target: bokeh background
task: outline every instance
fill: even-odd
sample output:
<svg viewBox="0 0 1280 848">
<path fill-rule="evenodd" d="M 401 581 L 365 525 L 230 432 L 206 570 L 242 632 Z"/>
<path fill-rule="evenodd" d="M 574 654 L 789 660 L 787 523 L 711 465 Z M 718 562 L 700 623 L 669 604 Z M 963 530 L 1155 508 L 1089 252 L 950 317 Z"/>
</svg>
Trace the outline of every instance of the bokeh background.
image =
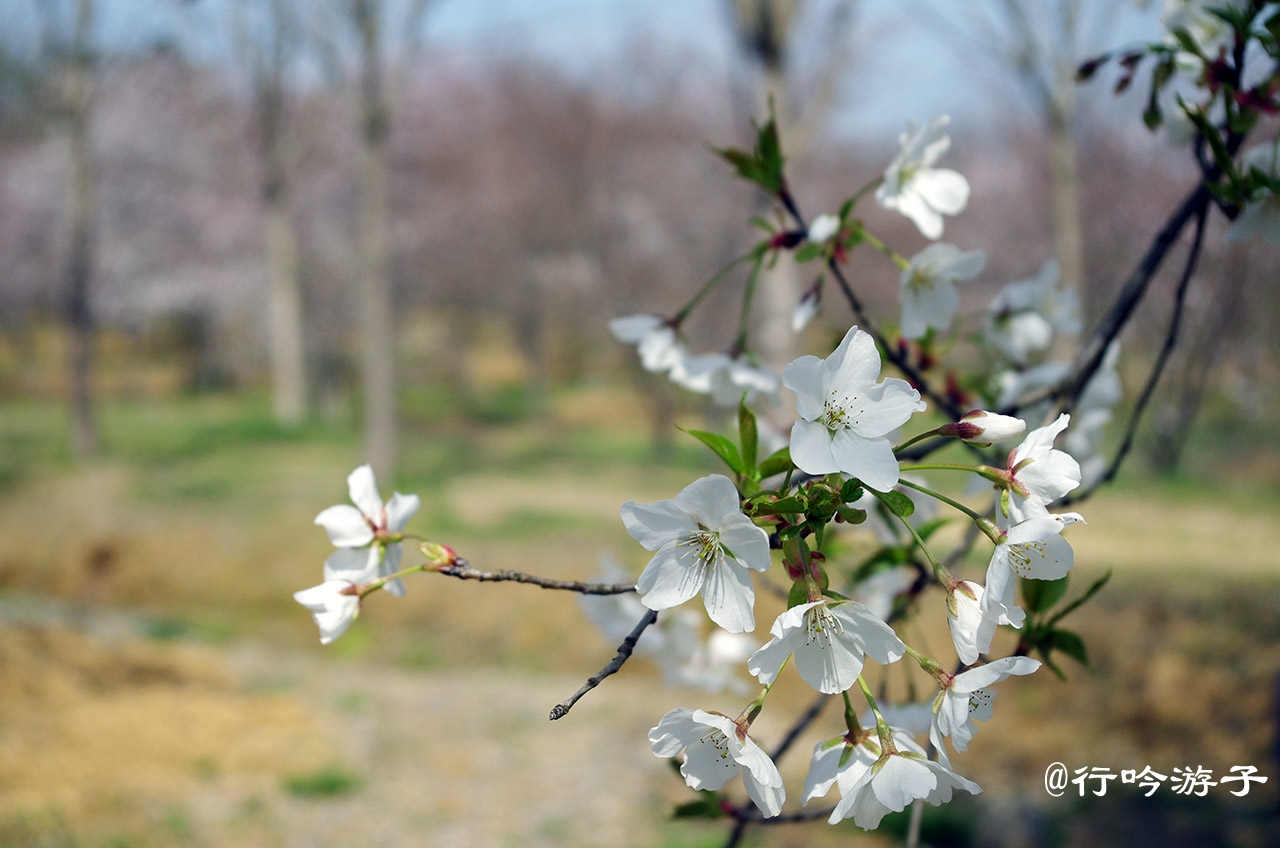
<svg viewBox="0 0 1280 848">
<path fill-rule="evenodd" d="M 475 565 L 587 580 L 610 555 L 635 574 L 647 559 L 617 518 L 622 501 L 666 499 L 717 462 L 675 427 L 722 428 L 724 415 L 644 372 L 606 330 L 616 314 L 675 311 L 707 276 L 751 243 L 750 217 L 770 212 L 706 146 L 744 145 L 773 98 L 802 209 L 824 212 L 883 170 L 907 121 L 953 115 L 949 159 L 974 187 L 968 211 L 947 225 L 947 241 L 988 250 L 987 272 L 963 296 L 975 315 L 994 291 L 1055 257 L 1082 296 L 1087 327 L 1198 173 L 1171 133 L 1141 127 L 1142 83 L 1117 96 L 1113 75 L 1076 87 L 1077 62 L 1117 44 L 1160 37 L 1159 9 L 1126 2 L 879 0 L 307 0 L 8 0 L 0 6 L 0 846 L 715 846 L 727 838 L 724 824 L 666 820 L 688 791 L 648 749 L 646 730 L 675 705 L 739 711 L 739 697 L 663 688 L 659 670 L 637 659 L 553 725 L 545 715 L 613 654 L 571 596 L 418 576 L 404 599 L 374 596 L 350 632 L 326 649 L 291 592 L 317 583 L 329 546 L 314 514 L 345 499 L 345 474 L 372 459 L 384 487 L 422 496 L 411 530 L 453 545 Z M 1226 245 L 1214 227 L 1192 292 L 1182 340 L 1120 478 L 1082 506 L 1090 525 L 1073 530 L 1078 590 L 1111 569 L 1111 584 L 1071 620 L 1087 641 L 1092 668 L 1066 663 L 1067 683 L 1045 673 L 1003 684 L 996 718 L 955 763 L 987 791 L 926 817 L 926 841 L 939 845 L 1270 845 L 1277 825 L 1280 638 L 1279 256 L 1264 244 Z M 1047 797 L 1040 778 L 1052 762 L 1136 770 L 1253 765 L 1271 780 L 1246 796 L 1140 795 L 1113 783 L 1105 797 Z M 851 322 L 837 302 L 800 338 L 774 329 L 808 281 L 783 271 L 755 305 L 761 351 L 776 364 L 824 345 Z M 1127 408 L 1166 329 L 1173 286 L 1161 281 L 1123 340 Z M 878 844 L 849 824 L 755 830 L 749 845 Z M 862 256 L 854 279 L 874 313 L 893 319 L 897 272 Z M 705 349 L 731 343 L 732 285 L 691 321 Z M 909 223 L 870 207 L 867 221 L 908 254 L 923 244 Z M 797 753 L 783 770 L 798 787 L 806 757 Z M 834 707 L 816 737 L 837 732 Z M 783 732 L 765 713 L 761 738 Z M 919 635 L 944 650 L 945 632 Z"/>
</svg>

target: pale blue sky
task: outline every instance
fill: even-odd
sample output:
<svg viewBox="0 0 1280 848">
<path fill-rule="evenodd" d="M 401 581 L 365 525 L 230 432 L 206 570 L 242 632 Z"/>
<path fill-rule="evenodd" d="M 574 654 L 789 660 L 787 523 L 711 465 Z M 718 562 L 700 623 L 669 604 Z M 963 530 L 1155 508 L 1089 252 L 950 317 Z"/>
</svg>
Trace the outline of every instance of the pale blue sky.
<svg viewBox="0 0 1280 848">
<path fill-rule="evenodd" d="M 498 55 L 533 56 L 563 67 L 569 75 L 587 80 L 609 77 L 605 71 L 638 40 L 694 63 L 690 73 L 721 73 L 735 57 L 728 25 L 729 0 L 432 0 L 422 33 L 426 44 L 483 57 Z M 909 118 L 922 122 L 945 112 L 955 116 L 957 129 L 989 119 L 992 110 L 1017 106 L 1015 89 L 1000 86 L 981 59 L 952 47 L 951 26 L 931 12 L 937 4 L 948 9 L 946 0 L 858 0 L 854 19 L 855 39 L 848 47 L 851 71 L 834 124 L 845 132 L 872 135 L 896 134 Z M 224 61 L 229 54 L 222 23 L 231 0 L 98 0 L 97 37 L 112 48 L 143 48 L 165 40 L 206 61 Z M 1095 0 L 1118 10 L 1116 22 L 1094 38 L 1104 44 L 1155 36 L 1154 14 L 1136 14 L 1132 0 Z M 0 0 L 0 29 L 15 32 L 31 28 L 36 0 Z M 389 26 L 396 26 L 410 0 L 387 0 Z M 811 0 L 802 7 L 820 8 L 831 0 Z"/>
</svg>

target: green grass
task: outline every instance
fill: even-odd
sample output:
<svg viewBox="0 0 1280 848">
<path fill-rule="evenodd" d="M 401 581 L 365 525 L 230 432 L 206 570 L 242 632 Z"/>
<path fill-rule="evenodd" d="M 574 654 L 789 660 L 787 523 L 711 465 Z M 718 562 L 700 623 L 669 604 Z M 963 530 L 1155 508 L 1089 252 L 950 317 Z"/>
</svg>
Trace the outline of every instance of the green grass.
<svg viewBox="0 0 1280 848">
<path fill-rule="evenodd" d="M 294 797 L 311 800 L 320 800 L 353 794 L 361 788 L 363 781 L 359 776 L 339 766 L 330 766 L 305 774 L 297 775 L 287 778 L 284 785 L 287 792 Z"/>
</svg>

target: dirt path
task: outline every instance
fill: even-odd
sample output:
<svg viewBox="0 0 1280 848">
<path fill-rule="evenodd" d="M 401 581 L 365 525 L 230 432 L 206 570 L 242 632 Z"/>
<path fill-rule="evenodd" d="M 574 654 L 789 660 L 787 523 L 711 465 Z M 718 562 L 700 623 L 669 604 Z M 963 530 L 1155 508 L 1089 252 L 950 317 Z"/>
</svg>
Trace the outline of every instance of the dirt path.
<svg viewBox="0 0 1280 848">
<path fill-rule="evenodd" d="M 620 846 L 657 844 L 661 827 L 637 813 L 662 807 L 658 791 L 675 788 L 663 765 L 648 752 L 645 736 L 665 707 L 645 707 L 642 682 L 621 677 L 593 692 L 566 719 L 551 725 L 546 717 L 550 707 L 578 688 L 580 678 L 531 676 L 491 669 L 413 672 L 307 655 L 284 656 L 258 644 L 223 649 L 138 639 L 120 614 L 69 619 L 65 610 L 10 610 L 0 630 L 0 845 L 88 844 L 248 846 Z"/>
</svg>

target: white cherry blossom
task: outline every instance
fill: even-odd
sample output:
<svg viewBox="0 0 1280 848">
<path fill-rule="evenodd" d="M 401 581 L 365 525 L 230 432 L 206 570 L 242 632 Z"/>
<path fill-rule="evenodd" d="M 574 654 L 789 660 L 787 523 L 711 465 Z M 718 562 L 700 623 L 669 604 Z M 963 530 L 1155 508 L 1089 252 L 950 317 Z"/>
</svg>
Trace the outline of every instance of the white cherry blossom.
<svg viewBox="0 0 1280 848">
<path fill-rule="evenodd" d="M 653 753 L 660 757 L 673 757 L 685 750 L 685 758 L 680 770 L 689 786 L 698 790 L 717 791 L 741 771 L 748 796 L 767 818 L 778 815 L 785 799 L 785 789 L 776 765 L 748 734 L 731 719 L 721 714 L 683 708 L 678 708 L 667 713 L 649 733 Z"/>
<path fill-rule="evenodd" d="M 980 655 L 988 652 L 998 624 L 1011 624 L 1009 618 L 998 613 L 990 617 L 983 612 L 981 604 L 986 588 L 971 581 L 960 581 L 954 589 L 948 593 L 947 602 L 948 626 L 960 661 L 966 665 L 974 664 Z"/>
<path fill-rule="evenodd" d="M 948 328 L 960 304 L 956 282 L 971 280 L 978 276 L 985 266 L 986 254 L 983 250 L 965 251 L 951 244 L 937 243 L 928 246 L 914 256 L 900 277 L 901 335 L 908 339 L 920 339 L 932 328 L 942 331 Z"/>
<path fill-rule="evenodd" d="M 734 633 L 754 630 L 754 592 L 748 570 L 767 571 L 771 562 L 767 534 L 741 512 L 738 493 L 732 481 L 722 475 L 709 475 L 688 485 L 675 498 L 645 505 L 629 501 L 621 507 L 622 519 L 630 535 L 655 554 L 637 580 L 637 589 L 646 608 L 661 610 L 676 606 L 701 593 L 710 618 L 726 630 Z"/>
<path fill-rule="evenodd" d="M 1022 625 L 1026 615 L 1016 605 L 1016 577 L 1053 581 L 1067 575 L 1074 563 L 1073 551 L 1061 534 L 1066 527 L 1084 520 L 1077 512 L 1055 515 L 1045 515 L 1026 519 L 1010 527 L 994 550 L 987 570 L 985 591 L 978 604 L 985 616 L 999 620 L 1003 617 L 1016 628 Z"/>
<path fill-rule="evenodd" d="M 798 417 L 791 432 L 791 458 L 798 468 L 810 474 L 847 473 L 876 491 L 888 491 L 899 480 L 899 466 L 888 437 L 915 413 L 926 408 L 918 392 L 902 379 L 889 378 L 877 383 L 882 363 L 872 337 L 853 326 L 832 354 L 823 360 L 811 355 L 794 360 L 783 371 L 783 384 L 796 392 Z"/>
<path fill-rule="evenodd" d="M 900 137 L 900 151 L 887 169 L 875 196 L 880 205 L 898 212 L 913 221 L 922 234 L 931 240 L 939 238 L 943 231 L 943 215 L 956 215 L 967 206 L 970 190 L 967 180 L 955 170 L 932 167 L 950 147 L 950 138 L 945 130 L 950 118 L 944 115 L 918 131 L 912 123 Z"/>
<path fill-rule="evenodd" d="M 722 407 L 736 407 L 743 398 L 749 406 L 761 399 L 776 401 L 781 385 L 779 376 L 773 371 L 758 366 L 745 353 L 731 357 L 723 352 L 685 357 L 678 360 L 669 373 L 670 379 L 687 390 L 709 395 L 715 404 Z"/>
<path fill-rule="evenodd" d="M 343 504 L 327 508 L 316 516 L 314 523 L 324 528 L 331 542 L 338 548 L 325 562 L 325 580 L 342 579 L 360 583 L 391 575 L 396 571 L 401 557 L 400 533 L 421 504 L 417 496 L 396 493 L 384 504 L 378 492 L 373 469 L 366 463 L 354 470 L 348 477 L 349 496 L 354 506 Z M 400 579 L 387 582 L 384 589 L 394 595 L 404 595 L 404 586 Z"/>
<path fill-rule="evenodd" d="M 831 694 L 842 692 L 853 686 L 862 670 L 866 654 L 883 664 L 895 662 L 903 656 L 904 646 L 891 627 L 866 606 L 855 601 L 833 602 L 823 599 L 792 607 L 777 617 L 771 629 L 772 639 L 752 655 L 748 662 L 748 670 L 764 684 L 771 683 L 788 657 L 794 654 L 797 672 L 808 684 L 820 692 Z"/>
<path fill-rule="evenodd" d="M 940 760 L 945 764 L 950 763 L 941 737 L 949 736 L 955 749 L 962 752 L 967 750 L 968 743 L 978 728 L 975 722 L 988 720 L 993 713 L 991 703 L 996 694 L 987 688 L 1012 675 L 1027 675 L 1036 671 L 1041 665 L 1039 661 L 1026 657 L 1014 656 L 1000 659 L 952 676 L 936 697 L 933 706 L 933 720 L 930 727 L 930 740 L 939 753 Z"/>
<path fill-rule="evenodd" d="M 819 314 L 821 299 L 821 288 L 820 284 L 815 284 L 805 291 L 793 309 L 790 322 L 792 331 L 799 334 Z"/>
<path fill-rule="evenodd" d="M 929 760 L 924 750 L 905 734 L 898 733 L 892 738 L 896 750 L 882 752 L 869 768 L 864 769 L 846 790 L 842 785 L 843 796 L 827 821 L 833 824 L 851 817 L 858 826 L 868 830 L 875 829 L 886 814 L 903 810 L 916 799 L 922 799 L 935 806 L 950 801 L 954 789 L 962 789 L 976 795 L 982 791 L 978 785 L 957 774 L 946 765 Z"/>
<path fill-rule="evenodd" d="M 1078 462 L 1066 452 L 1053 448 L 1055 437 L 1068 427 L 1070 416 L 1064 412 L 1053 423 L 1029 432 L 1022 443 L 1011 452 L 1007 462 L 1007 471 L 1010 481 L 1008 504 L 1008 516 L 1010 523 L 1015 524 L 1029 518 L 1048 515 L 1048 505 L 1075 489 L 1081 481 L 1081 471 Z"/>
<path fill-rule="evenodd" d="M 342 635 L 359 613 L 360 601 L 358 586 L 347 579 L 330 579 L 319 585 L 294 593 L 293 597 L 299 603 L 312 612 L 320 633 L 321 645 L 328 645 Z"/>
<path fill-rule="evenodd" d="M 664 373 L 676 366 L 687 353 L 678 338 L 675 328 L 669 320 L 650 314 L 635 314 L 610 320 L 609 327 L 614 336 L 620 341 L 637 346 L 642 365 L 649 372 Z"/>
<path fill-rule="evenodd" d="M 1045 262 L 1034 277 L 1006 285 L 988 305 L 984 335 L 987 341 L 1003 358 L 1017 366 L 1027 366 L 1034 356 L 1048 349 L 1057 333 L 1069 336 L 1078 335 L 1081 327 L 1079 294 L 1073 289 L 1059 287 L 1060 269 L 1056 261 L 1050 260 Z"/>
</svg>

